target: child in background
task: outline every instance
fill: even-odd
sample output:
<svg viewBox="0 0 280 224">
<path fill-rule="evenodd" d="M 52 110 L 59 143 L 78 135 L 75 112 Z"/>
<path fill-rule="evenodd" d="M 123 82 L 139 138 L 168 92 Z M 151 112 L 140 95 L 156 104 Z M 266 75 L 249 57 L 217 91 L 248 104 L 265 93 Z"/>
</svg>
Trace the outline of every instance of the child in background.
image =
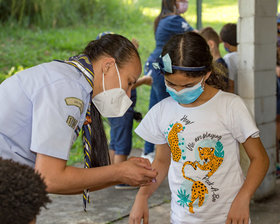
<svg viewBox="0 0 280 224">
<path fill-rule="evenodd" d="M 159 186 L 168 173 L 168 179 L 171 192 L 171 224 L 194 224 L 249 223 L 249 209 L 250 199 L 262 181 L 269 167 L 269 160 L 266 152 L 260 140 L 259 131 L 244 103 L 239 96 L 219 90 L 208 85 L 210 80 L 218 82 L 216 78 L 218 74 L 213 73 L 212 63 L 213 59 L 206 41 L 198 33 L 191 32 L 173 36 L 163 48 L 161 61 L 155 65 L 164 75 L 166 88 L 171 97 L 166 98 L 156 105 L 149 111 L 135 131 L 139 135 L 144 139 L 156 144 L 156 155 L 152 167 L 158 170 L 157 182 L 148 186 L 142 186 L 136 196 L 130 215 L 130 223 L 139 224 L 143 218 L 144 223 L 148 223 L 148 199 Z M 242 143 L 251 161 L 247 176 L 245 180 L 239 163 L 239 142 Z"/>
<path fill-rule="evenodd" d="M 234 93 L 237 94 L 237 88 L 238 80 L 237 82 L 238 75 L 237 77 L 238 67 L 238 63 L 237 42 L 237 28 L 236 24 L 230 23 L 228 23 L 223 26 L 220 32 L 220 37 L 223 42 L 225 50 L 229 53 L 224 56 L 224 59 L 228 67 L 229 73 L 229 91 Z"/>
<path fill-rule="evenodd" d="M 36 216 L 39 214 L 41 207 L 45 207 L 45 206 L 50 200 L 47 194 L 46 190 L 46 186 L 41 177 L 38 173 L 35 173 L 34 169 L 26 165 L 20 164 L 11 160 L 3 160 L 0 156 L 0 218 L 1 224 L 32 224 L 36 223 Z"/>
<path fill-rule="evenodd" d="M 228 70 L 227 65 L 225 61 L 222 57 L 219 49 L 220 39 L 220 38 L 216 31 L 211 27 L 206 27 L 201 30 L 200 30 L 199 34 L 206 40 L 208 45 L 210 49 L 210 51 L 213 57 L 213 61 L 214 67 L 222 76 L 226 84 L 226 89 L 223 90 L 229 91 L 228 90 L 228 81 L 229 83 L 228 74 Z M 220 89 L 219 87 L 216 88 Z"/>
<path fill-rule="evenodd" d="M 209 27 L 205 27 L 199 32 L 202 37 L 206 40 L 208 45 L 210 49 L 210 51 L 213 57 L 213 60 L 214 68 L 218 69 L 220 74 L 222 74 L 227 85 L 227 90 L 228 88 L 228 71 L 226 62 L 224 60 L 221 56 L 219 48 L 220 40 L 219 36 L 217 33 L 213 28 Z"/>
<path fill-rule="evenodd" d="M 134 108 L 136 104 L 137 94 L 136 87 L 143 85 L 143 84 L 150 85 L 152 84 L 152 80 L 151 76 L 145 76 L 138 79 L 132 88 L 130 98 L 133 102 L 125 114 L 121 117 L 112 118 L 108 118 L 109 123 L 111 128 L 110 131 L 110 140 L 109 151 L 111 163 L 114 164 L 126 161 L 131 151 L 132 145 L 132 136 L 133 120 L 141 121 L 142 117 L 141 113 L 135 111 Z M 119 184 L 114 186 L 117 189 L 133 189 L 138 187 L 131 186 L 126 184 Z M 113 32 L 107 31 L 99 34 L 96 39 L 102 38 L 105 34 L 113 34 Z M 139 42 L 133 37 L 132 42 L 138 50 Z"/>
</svg>

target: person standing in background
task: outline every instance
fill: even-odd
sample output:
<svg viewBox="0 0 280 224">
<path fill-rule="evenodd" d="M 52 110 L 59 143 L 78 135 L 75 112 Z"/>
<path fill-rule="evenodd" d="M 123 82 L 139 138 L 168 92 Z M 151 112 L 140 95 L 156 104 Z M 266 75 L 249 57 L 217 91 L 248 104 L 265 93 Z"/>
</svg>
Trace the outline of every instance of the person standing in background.
<svg viewBox="0 0 280 224">
<path fill-rule="evenodd" d="M 210 51 L 213 57 L 213 60 L 214 68 L 219 70 L 219 73 L 222 74 L 221 76 L 226 84 L 226 89 L 223 91 L 229 91 L 228 86 L 229 79 L 228 76 L 228 70 L 227 65 L 225 61 L 221 56 L 221 54 L 219 48 L 220 40 L 219 36 L 215 30 L 211 27 L 206 27 L 199 31 L 199 34 L 206 40 L 208 45 L 210 49 Z"/>
<path fill-rule="evenodd" d="M 144 84 L 148 85 L 152 85 L 152 78 L 149 76 L 145 76 L 138 79 L 131 89 L 131 94 L 130 99 L 132 102 L 131 106 L 128 109 L 123 116 L 119 117 L 107 117 L 110 125 L 110 137 L 109 152 L 111 164 L 117 164 L 126 161 L 131 151 L 132 145 L 132 136 L 133 120 L 141 121 L 142 117 L 141 113 L 135 111 L 134 108 L 136 104 L 137 97 L 137 93 L 136 88 Z M 134 189 L 138 186 L 132 186 L 128 184 L 123 183 L 115 185 L 115 189 Z M 114 34 L 113 32 L 107 31 L 97 34 L 96 40 L 100 39 L 104 36 L 108 34 Z M 137 50 L 139 47 L 139 43 L 137 39 L 133 38 L 131 41 Z"/>
<path fill-rule="evenodd" d="M 180 15 L 186 12 L 188 8 L 188 0 L 162 0 L 161 12 L 156 18 L 154 22 L 154 32 L 155 36 L 156 46 L 154 50 L 150 55 L 146 62 L 144 71 L 145 75 L 152 76 L 153 80 L 150 96 L 149 109 L 153 108 L 152 107 L 163 99 L 169 96 L 166 90 L 164 82 L 164 78 L 160 72 L 153 68 L 153 63 L 157 61 L 162 51 L 163 47 L 173 35 L 182 33 L 194 30 L 186 20 Z M 146 141 L 145 143 L 144 150 L 142 157 L 147 158 L 152 162 L 154 155 L 154 144 Z"/>
<path fill-rule="evenodd" d="M 229 53 L 224 56 L 224 59 L 228 67 L 229 73 L 229 92 L 231 92 L 237 94 L 237 86 L 238 82 L 237 79 L 238 63 L 237 42 L 237 28 L 236 24 L 232 23 L 228 23 L 223 26 L 220 32 L 220 37 L 224 44 L 224 46 L 225 50 Z"/>
<path fill-rule="evenodd" d="M 278 14 L 277 17 L 277 56 L 276 67 L 276 71 L 277 81 L 276 79 L 277 85 L 277 105 L 276 126 L 276 176 L 279 177 L 280 177 L 280 157 L 279 159 L 280 147 L 280 14 Z"/>
</svg>

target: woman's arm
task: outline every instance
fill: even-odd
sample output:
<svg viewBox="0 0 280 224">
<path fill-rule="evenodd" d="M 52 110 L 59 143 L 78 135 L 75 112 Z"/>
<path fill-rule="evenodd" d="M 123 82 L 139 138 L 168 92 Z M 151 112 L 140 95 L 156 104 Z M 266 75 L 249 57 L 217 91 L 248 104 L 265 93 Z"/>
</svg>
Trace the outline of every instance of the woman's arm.
<svg viewBox="0 0 280 224">
<path fill-rule="evenodd" d="M 65 165 L 67 161 L 41 154 L 37 154 L 35 168 L 43 177 L 47 186 L 47 190 L 49 193 L 64 194 L 76 194 L 81 192 L 85 189 L 96 190 L 113 185 L 121 183 L 125 183 L 133 186 L 150 183 L 157 175 L 156 171 L 152 170 L 150 163 L 146 159 L 138 158 L 131 159 L 122 163 L 95 168 L 78 168 Z"/>
<path fill-rule="evenodd" d="M 156 154 L 153 164 L 152 162 L 152 167 L 158 171 L 158 175 L 155 183 L 151 184 L 150 185 L 141 187 L 136 196 L 135 201 L 130 213 L 129 223 L 132 224 L 140 224 L 143 217 L 143 222 L 144 224 L 148 223 L 149 216 L 148 213 L 148 199 L 152 194 L 160 185 L 167 175 L 170 163 L 170 149 L 168 145 L 166 144 L 162 144 L 164 145 L 157 145 L 156 150 Z"/>
<path fill-rule="evenodd" d="M 251 163 L 250 164 L 245 182 L 244 183 L 239 192 L 235 198 L 230 209 L 227 220 L 226 224 L 233 223 L 242 223 L 247 224 L 249 221 L 249 206 L 251 198 L 263 180 L 265 176 L 269 166 L 269 159 L 260 139 L 261 138 L 253 138 L 249 137 L 243 144 L 244 147 L 249 157 Z"/>
</svg>

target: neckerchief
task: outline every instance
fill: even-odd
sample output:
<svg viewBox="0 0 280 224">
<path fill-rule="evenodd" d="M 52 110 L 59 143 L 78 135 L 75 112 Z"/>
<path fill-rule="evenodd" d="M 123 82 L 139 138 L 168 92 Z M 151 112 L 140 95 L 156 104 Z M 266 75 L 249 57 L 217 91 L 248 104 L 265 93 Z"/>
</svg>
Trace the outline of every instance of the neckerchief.
<svg viewBox="0 0 280 224">
<path fill-rule="evenodd" d="M 88 108 L 86 114 L 86 119 L 83 125 L 82 130 L 82 134 L 84 153 L 84 162 L 85 160 L 84 168 L 91 168 L 92 166 L 91 159 L 90 155 L 92 150 L 91 133 L 92 132 L 91 127 L 91 105 L 92 101 L 90 96 L 90 100 Z M 91 86 L 93 88 L 94 71 L 91 63 L 90 60 L 87 55 L 80 55 L 76 56 L 70 57 L 68 61 L 64 61 L 56 60 L 57 61 L 66 63 L 71 65 L 78 69 L 84 76 L 88 82 Z M 86 189 L 83 192 L 83 201 L 84 211 L 86 211 L 86 204 L 90 202 L 89 199 L 89 191 L 90 190 Z M 80 131 L 80 127 L 79 129 L 78 125 L 75 131 L 76 137 L 78 137 Z"/>
</svg>

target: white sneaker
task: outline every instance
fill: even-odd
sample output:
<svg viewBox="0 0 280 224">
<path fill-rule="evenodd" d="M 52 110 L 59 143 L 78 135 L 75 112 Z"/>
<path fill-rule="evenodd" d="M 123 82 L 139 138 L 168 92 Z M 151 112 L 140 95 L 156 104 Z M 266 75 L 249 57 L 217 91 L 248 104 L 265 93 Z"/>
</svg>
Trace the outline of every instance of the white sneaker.
<svg viewBox="0 0 280 224">
<path fill-rule="evenodd" d="M 141 157 L 149 160 L 151 164 L 153 161 L 155 156 L 155 152 L 152 152 L 146 155 L 145 156 L 144 152 L 142 152 Z"/>
</svg>

